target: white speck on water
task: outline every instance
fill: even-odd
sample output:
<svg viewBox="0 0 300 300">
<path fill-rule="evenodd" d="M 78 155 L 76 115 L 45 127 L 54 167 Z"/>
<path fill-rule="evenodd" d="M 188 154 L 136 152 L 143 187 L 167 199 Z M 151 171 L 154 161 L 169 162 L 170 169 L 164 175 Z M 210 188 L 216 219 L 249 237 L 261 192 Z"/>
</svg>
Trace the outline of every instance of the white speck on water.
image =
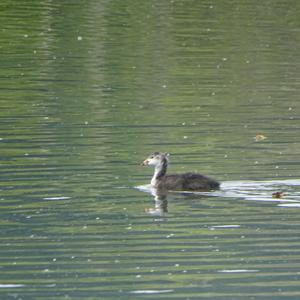
<svg viewBox="0 0 300 300">
<path fill-rule="evenodd" d="M 222 58 L 223 61 L 227 61 L 227 58 L 225 57 Z"/>
<path fill-rule="evenodd" d="M 241 226 L 239 225 L 215 225 L 217 226 L 212 226 L 212 228 L 238 228 Z"/>
<path fill-rule="evenodd" d="M 24 34 L 24 38 L 28 38 L 29 35 L 28 34 Z"/>
<path fill-rule="evenodd" d="M 79 41 L 81 41 L 83 39 L 82 36 L 78 36 L 77 39 Z"/>
<path fill-rule="evenodd" d="M 166 88 L 168 86 L 164 84 L 163 86 L 162 84 L 162 88 Z"/>
<path fill-rule="evenodd" d="M 143 276 L 139 275 L 136 275 L 136 278 L 141 278 Z"/>
<path fill-rule="evenodd" d="M 238 269 L 234 270 L 220 270 L 217 272 L 222 273 L 242 273 L 255 272 L 259 272 L 259 270 L 255 270 L 255 269 L 252 270 L 248 269 L 250 270 L 246 269 Z"/>
<path fill-rule="evenodd" d="M 68 197 L 62 196 L 60 197 L 47 197 L 42 199 L 45 200 L 53 200 L 51 201 L 60 200 L 64 200 L 71 199 L 71 197 Z"/>
<path fill-rule="evenodd" d="M 0 288 L 18 288 L 23 287 L 26 285 L 20 284 L 0 284 Z"/>
<path fill-rule="evenodd" d="M 168 290 L 139 290 L 131 291 L 128 293 L 135 294 L 152 294 L 167 293 L 173 292 L 175 290 L 170 289 Z"/>
<path fill-rule="evenodd" d="M 188 139 L 188 136 L 183 136 L 184 139 Z"/>
<path fill-rule="evenodd" d="M 292 106 L 291 108 L 290 106 L 288 110 L 291 111 L 292 110 Z"/>
<path fill-rule="evenodd" d="M 173 266 L 178 267 L 180 266 L 180 264 L 176 264 Z"/>
<path fill-rule="evenodd" d="M 292 207 L 299 208 L 300 208 L 300 202 L 298 203 L 288 203 L 278 204 L 279 207 L 289 207 L 294 208 Z"/>
</svg>

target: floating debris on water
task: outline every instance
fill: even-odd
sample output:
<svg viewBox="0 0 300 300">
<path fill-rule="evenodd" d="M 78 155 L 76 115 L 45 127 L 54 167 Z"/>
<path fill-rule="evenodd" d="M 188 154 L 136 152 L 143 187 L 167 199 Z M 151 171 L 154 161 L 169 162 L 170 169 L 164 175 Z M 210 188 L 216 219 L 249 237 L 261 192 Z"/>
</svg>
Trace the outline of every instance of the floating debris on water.
<svg viewBox="0 0 300 300">
<path fill-rule="evenodd" d="M 262 134 L 257 134 L 254 138 L 255 141 L 257 142 L 262 141 L 268 138 L 264 135 Z"/>
<path fill-rule="evenodd" d="M 280 191 L 272 193 L 272 198 L 278 198 L 276 199 L 280 198 L 283 198 L 284 194 L 282 191 Z"/>
</svg>

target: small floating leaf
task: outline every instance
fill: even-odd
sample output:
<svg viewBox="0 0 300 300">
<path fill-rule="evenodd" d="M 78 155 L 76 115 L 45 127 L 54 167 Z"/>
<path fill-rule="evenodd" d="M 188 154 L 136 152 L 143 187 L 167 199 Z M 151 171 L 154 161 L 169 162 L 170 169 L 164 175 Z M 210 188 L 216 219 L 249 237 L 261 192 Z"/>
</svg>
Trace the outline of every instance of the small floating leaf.
<svg viewBox="0 0 300 300">
<path fill-rule="evenodd" d="M 262 141 L 268 138 L 264 135 L 262 134 L 257 134 L 254 138 L 255 141 L 257 142 Z"/>
</svg>

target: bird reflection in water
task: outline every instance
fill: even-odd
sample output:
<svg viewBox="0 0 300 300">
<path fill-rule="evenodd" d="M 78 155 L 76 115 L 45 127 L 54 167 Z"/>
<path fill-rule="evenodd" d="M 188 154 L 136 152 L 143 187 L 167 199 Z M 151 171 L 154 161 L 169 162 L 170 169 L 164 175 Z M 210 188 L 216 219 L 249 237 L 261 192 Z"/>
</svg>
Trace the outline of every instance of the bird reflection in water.
<svg viewBox="0 0 300 300">
<path fill-rule="evenodd" d="M 159 190 L 155 188 L 151 188 L 151 194 L 152 196 L 153 194 L 155 203 L 154 208 L 145 208 L 145 212 L 150 215 L 153 216 L 163 216 L 168 212 L 168 208 L 167 191 L 163 190 Z"/>
</svg>

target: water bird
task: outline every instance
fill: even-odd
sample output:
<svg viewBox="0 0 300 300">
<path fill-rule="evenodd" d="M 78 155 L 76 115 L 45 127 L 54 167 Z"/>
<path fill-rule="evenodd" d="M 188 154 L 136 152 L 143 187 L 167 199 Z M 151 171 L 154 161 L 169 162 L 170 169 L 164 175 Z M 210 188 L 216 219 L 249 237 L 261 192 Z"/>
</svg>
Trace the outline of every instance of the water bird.
<svg viewBox="0 0 300 300">
<path fill-rule="evenodd" d="M 169 154 L 167 153 L 155 152 L 149 156 L 142 163 L 143 166 L 154 166 L 154 174 L 151 180 L 151 186 L 158 189 L 176 191 L 203 191 L 218 190 L 220 187 L 220 183 L 213 179 L 203 175 L 196 173 L 191 172 L 180 174 L 167 174 L 166 175 L 169 161 Z"/>
</svg>

